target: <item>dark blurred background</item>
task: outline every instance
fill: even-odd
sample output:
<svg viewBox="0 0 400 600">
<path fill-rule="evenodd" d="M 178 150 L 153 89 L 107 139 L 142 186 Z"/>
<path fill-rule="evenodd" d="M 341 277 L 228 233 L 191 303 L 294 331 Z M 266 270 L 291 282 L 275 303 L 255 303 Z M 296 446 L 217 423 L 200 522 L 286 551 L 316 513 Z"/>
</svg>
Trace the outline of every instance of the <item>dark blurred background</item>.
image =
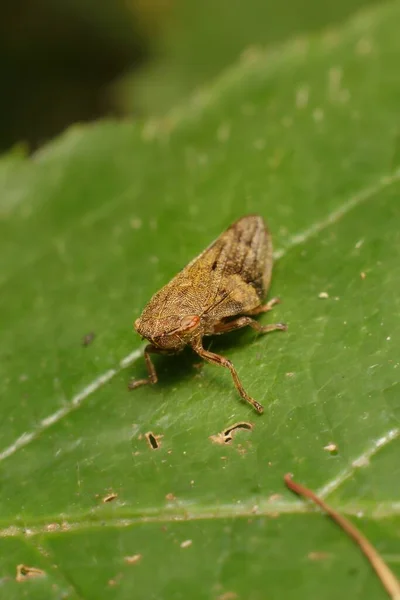
<svg viewBox="0 0 400 600">
<path fill-rule="evenodd" d="M 0 2 L 0 153 L 23 142 L 30 152 L 75 122 L 90 121 L 106 116 L 144 116 L 161 114 L 184 99 L 194 89 L 215 77 L 225 67 L 233 62 L 250 46 L 264 46 L 306 32 L 332 26 L 373 0 L 80 0 L 4 0 Z"/>
</svg>

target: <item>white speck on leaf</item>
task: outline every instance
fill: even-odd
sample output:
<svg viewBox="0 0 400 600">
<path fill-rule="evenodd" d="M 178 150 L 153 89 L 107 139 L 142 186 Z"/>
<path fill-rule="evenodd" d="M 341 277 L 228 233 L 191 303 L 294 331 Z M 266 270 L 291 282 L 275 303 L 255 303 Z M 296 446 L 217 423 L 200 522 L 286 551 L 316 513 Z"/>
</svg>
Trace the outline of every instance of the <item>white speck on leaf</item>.
<svg viewBox="0 0 400 600">
<path fill-rule="evenodd" d="M 231 127 L 229 123 L 222 123 L 219 127 L 217 131 L 217 140 L 222 143 L 223 143 L 229 140 L 230 135 L 231 131 Z"/>
<path fill-rule="evenodd" d="M 349 90 L 347 89 L 341 89 L 339 93 L 339 101 L 343 104 L 347 103 L 350 99 L 351 98 L 351 94 Z"/>
<path fill-rule="evenodd" d="M 337 444 L 331 442 L 325 446 L 324 447 L 323 449 L 328 452 L 335 452 L 339 449 L 338 448 Z"/>
<path fill-rule="evenodd" d="M 371 41 L 366 38 L 362 38 L 357 42 L 356 47 L 356 53 L 361 56 L 364 56 L 370 54 L 372 50 L 372 45 Z"/>
<path fill-rule="evenodd" d="M 324 118 L 324 113 L 323 109 L 320 108 L 316 108 L 313 112 L 313 118 L 315 122 L 321 122 Z"/>
<path fill-rule="evenodd" d="M 341 85 L 343 76 L 342 68 L 335 66 L 337 67 L 333 67 L 329 70 L 328 77 L 328 83 L 329 93 L 332 100 L 337 100 L 339 96 L 339 93 L 341 89 Z"/>
<path fill-rule="evenodd" d="M 296 91 L 296 98 L 295 100 L 296 108 L 301 109 L 305 108 L 308 104 L 310 92 L 309 87 L 307 84 L 302 84 L 304 85 L 299 86 Z"/>
<path fill-rule="evenodd" d="M 142 556 L 141 554 L 134 554 L 136 555 L 126 556 L 124 557 L 124 561 L 128 564 L 136 564 L 141 560 Z"/>
<path fill-rule="evenodd" d="M 141 228 L 142 226 L 142 220 L 139 218 L 132 218 L 130 222 L 130 225 L 132 229 L 137 230 Z"/>
<path fill-rule="evenodd" d="M 266 143 L 264 139 L 258 139 L 254 141 L 253 145 L 255 149 L 260 151 L 264 149 L 266 145 Z"/>
</svg>

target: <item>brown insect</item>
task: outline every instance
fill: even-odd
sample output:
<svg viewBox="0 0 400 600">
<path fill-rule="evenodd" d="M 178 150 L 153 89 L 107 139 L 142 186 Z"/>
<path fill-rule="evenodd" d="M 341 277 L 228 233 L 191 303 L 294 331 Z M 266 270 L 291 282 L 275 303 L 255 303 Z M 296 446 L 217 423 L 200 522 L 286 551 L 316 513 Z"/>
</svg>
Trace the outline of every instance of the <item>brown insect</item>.
<svg viewBox="0 0 400 600">
<path fill-rule="evenodd" d="M 182 350 L 186 345 L 190 345 L 197 354 L 208 362 L 223 366 L 230 370 L 234 383 L 242 398 L 251 404 L 261 414 L 264 408 L 246 392 L 232 363 L 226 358 L 203 348 L 203 337 L 227 332 L 247 326 L 261 333 L 287 329 L 286 325 L 281 323 L 263 326 L 251 317 L 270 310 L 280 301 L 275 297 L 263 306 L 262 302 L 270 283 L 273 257 L 271 237 L 261 216 L 249 215 L 236 221 L 196 258 L 192 261 L 152 298 L 134 324 L 136 331 L 151 343 L 145 347 L 144 354 L 149 378 L 129 382 L 130 390 L 148 383 L 155 384 L 158 379 L 150 354 L 176 353 Z"/>
</svg>

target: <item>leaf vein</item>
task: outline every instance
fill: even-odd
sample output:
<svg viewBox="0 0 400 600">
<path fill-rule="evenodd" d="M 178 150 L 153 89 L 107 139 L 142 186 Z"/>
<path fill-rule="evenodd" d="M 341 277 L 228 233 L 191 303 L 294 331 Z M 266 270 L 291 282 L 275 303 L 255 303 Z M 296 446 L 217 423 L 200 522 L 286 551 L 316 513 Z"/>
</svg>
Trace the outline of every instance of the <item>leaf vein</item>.
<svg viewBox="0 0 400 600">
<path fill-rule="evenodd" d="M 325 498 L 337 490 L 349 479 L 350 479 L 357 469 L 367 466 L 371 458 L 372 458 L 384 447 L 400 437 L 400 428 L 393 428 L 377 439 L 361 454 L 352 461 L 349 466 L 344 469 L 335 477 L 326 483 L 323 487 L 318 490 L 317 495 Z"/>
<path fill-rule="evenodd" d="M 136 510 L 124 510 L 123 514 L 116 516 L 115 512 L 111 515 L 98 512 L 95 519 L 93 511 L 80 515 L 72 515 L 69 519 L 65 514 L 60 522 L 53 518 L 50 523 L 42 520 L 34 520 L 21 526 L 17 525 L 11 525 L 0 528 L 0 538 L 6 538 L 24 536 L 31 538 L 37 536 L 50 535 L 54 533 L 58 535 L 79 531 L 87 531 L 105 527 L 116 528 L 123 528 L 146 523 L 170 523 L 230 519 L 244 519 L 260 517 L 278 517 L 288 515 L 308 516 L 313 515 L 319 516 L 320 511 L 309 504 L 300 500 L 296 501 L 271 501 L 267 499 L 261 501 L 256 505 L 250 503 L 236 504 L 225 504 L 213 506 L 202 506 L 199 511 L 181 510 L 169 510 L 162 507 L 150 509 L 139 515 Z M 340 514 L 350 517 L 362 515 L 365 519 L 377 520 L 400 516 L 400 504 L 396 502 L 368 503 L 364 502 L 352 504 L 340 504 L 335 508 Z"/>
</svg>

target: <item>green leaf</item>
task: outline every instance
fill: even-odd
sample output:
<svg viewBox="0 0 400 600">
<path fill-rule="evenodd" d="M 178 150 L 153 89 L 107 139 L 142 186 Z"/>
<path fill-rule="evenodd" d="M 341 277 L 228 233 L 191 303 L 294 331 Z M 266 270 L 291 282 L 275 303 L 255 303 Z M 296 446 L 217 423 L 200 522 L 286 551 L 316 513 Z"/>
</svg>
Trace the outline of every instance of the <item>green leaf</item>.
<svg viewBox="0 0 400 600">
<path fill-rule="evenodd" d="M 322 37 L 306 39 L 246 59 L 190 104 L 164 120 L 138 124 L 105 122 L 89 127 L 77 126 L 29 160 L 9 157 L 0 169 L 0 328 L 0 386 L 2 413 L 0 432 L 0 598 L 258 599 L 273 598 L 386 598 L 385 593 L 362 554 L 333 523 L 284 489 L 285 472 L 322 493 L 338 510 L 354 519 L 398 574 L 399 494 L 400 214 L 398 31 L 399 5 L 395 3 L 361 15 L 342 28 Z M 141 343 L 130 326 L 152 294 L 236 218 L 255 211 L 266 217 L 274 237 L 276 261 L 271 295 L 280 295 L 283 303 L 261 322 L 287 321 L 290 331 L 260 337 L 248 330 L 211 340 L 212 349 L 231 358 L 247 390 L 267 408 L 261 418 L 241 402 L 228 373 L 210 365 L 195 369 L 198 359 L 189 353 L 157 360 L 159 384 L 127 392 L 129 378 L 146 376 Z M 216 445 L 209 438 L 237 421 L 252 421 L 254 430 L 238 432 L 231 445 Z M 16 567 L 20 564 L 44 570 L 45 576 L 15 582 Z M 149 431 L 162 436 L 160 449 L 151 451 L 143 435 Z M 88 346 L 81 343 L 89 332 L 96 334 Z M 336 455 L 324 449 L 331 443 L 338 445 Z"/>
<path fill-rule="evenodd" d="M 336 25 L 366 5 L 379 2 L 379 0 L 336 0 L 332 2 L 322 2 L 318 0 L 292 0 L 288 2 L 268 2 L 261 0 L 176 0 L 173 4 L 156 16 L 159 30 L 157 36 L 150 36 L 149 43 L 153 47 L 153 59 L 140 70 L 135 69 L 123 75 L 119 82 L 114 86 L 116 101 L 128 114 L 165 114 L 166 110 L 201 85 L 213 78 L 244 53 L 252 52 L 253 48 L 281 42 L 296 36 Z"/>
</svg>

